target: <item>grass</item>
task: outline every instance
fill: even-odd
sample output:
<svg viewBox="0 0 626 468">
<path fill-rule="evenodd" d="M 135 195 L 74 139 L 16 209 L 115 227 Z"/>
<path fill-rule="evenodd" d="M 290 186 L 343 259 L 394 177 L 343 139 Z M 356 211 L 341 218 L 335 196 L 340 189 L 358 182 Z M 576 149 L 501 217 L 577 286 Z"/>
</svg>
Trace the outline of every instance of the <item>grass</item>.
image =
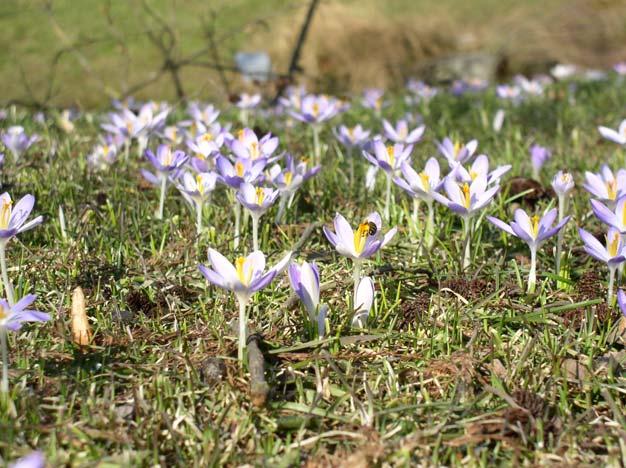
<svg viewBox="0 0 626 468">
<path fill-rule="evenodd" d="M 555 154 L 542 173 L 545 186 L 556 169 L 566 168 L 574 173 L 577 185 L 572 202 L 573 217 L 564 238 L 571 257 L 569 287 L 558 290 L 553 272 L 552 241 L 540 251 L 538 288 L 534 295 L 524 294 L 528 252 L 520 242 L 502 235 L 483 220 L 476 231 L 471 270 L 460 271 L 461 231 L 459 219 L 437 206 L 437 241 L 432 251 L 420 257 L 407 225 L 411 202 L 395 187 L 391 223 L 401 228 L 395 241 L 364 267 L 375 280 L 378 300 L 366 331 L 350 330 L 351 265 L 332 250 L 319 228 L 315 230 L 297 257 L 317 261 L 324 285 L 323 301 L 330 305 L 330 337 L 314 343 L 304 333 L 299 305 L 287 305 L 290 293 L 284 274 L 256 297 L 250 324 L 264 335 L 271 400 L 263 410 L 252 407 L 248 395 L 248 375 L 236 365 L 236 341 L 229 322 L 238 315 L 234 297 L 206 284 L 197 269 L 210 245 L 233 258 L 230 235 L 233 218 L 223 188 L 218 193 L 207 217 L 212 227 L 196 240 L 193 216 L 172 188 L 166 201 L 166 220 L 153 220 L 159 193 L 141 182 L 138 170 L 147 163 L 136 156 L 95 175 L 86 168 L 85 158 L 98 134 L 99 115 L 84 114 L 71 135 L 61 133 L 50 118 L 41 126 L 22 110 L 13 111 L 1 125 L 20 124 L 43 135 L 43 141 L 16 165 L 7 161 L 2 174 L 3 186 L 15 197 L 32 192 L 37 198 L 35 213 L 46 215 L 46 223 L 14 240 L 8 250 L 10 273 L 19 295 L 38 293 L 37 309 L 52 313 L 51 323 L 28 325 L 11 339 L 11 399 L 0 412 L 0 456 L 9 462 L 37 447 L 45 451 L 51 466 L 206 466 L 221 465 L 318 466 L 358 464 L 482 466 L 556 463 L 618 466 L 626 461 L 624 408 L 623 343 L 611 337 L 620 313 L 603 305 L 606 271 L 582 251 L 575 224 L 597 233 L 602 227 L 589 216 L 588 194 L 582 188 L 582 173 L 608 162 L 614 169 L 625 165 L 624 151 L 599 139 L 596 124 L 616 125 L 621 117 L 616 103 L 626 99 L 623 84 L 612 82 L 580 83 L 570 96 L 566 84 L 555 85 L 545 97 L 509 107 L 501 134 L 491 131 L 490 119 L 501 104 L 491 93 L 458 98 L 442 95 L 419 109 L 427 125 L 426 139 L 413 151 L 416 168 L 436 152 L 434 141 L 449 134 L 463 140 L 476 138 L 495 164 L 512 163 L 512 177 L 530 174 L 528 148 L 531 141 L 550 146 Z M 330 223 L 337 210 L 354 223 L 374 209 L 382 210 L 383 180 L 371 195 L 361 186 L 367 164 L 358 158 L 356 187 L 347 184 L 347 164 L 342 160 L 328 127 L 321 136 L 326 149 L 323 172 L 303 188 L 282 226 L 271 225 L 272 211 L 262 220 L 261 245 L 272 263 L 293 246 L 309 223 Z M 68 314 L 72 290 L 79 285 L 85 290 L 89 317 L 95 333 L 92 344 L 81 349 L 72 343 Z M 280 136 L 280 148 L 301 155 L 310 151 L 310 135 L 299 125 L 288 129 L 258 117 L 255 124 Z M 374 116 L 356 106 L 340 119 L 381 130 Z M 512 194 L 504 191 L 486 213 L 509 220 Z M 206 359 L 223 359 L 227 374 L 216 382 L 206 380 Z M 408 110 L 399 95 L 384 115 L 398 118 Z M 62 207 L 68 228 L 64 239 L 57 213 Z M 539 211 L 555 203 L 547 196 L 533 207 Z M 220 120 L 236 119 L 236 111 L 228 109 Z M 245 250 L 251 243 L 249 225 L 242 242 Z"/>
</svg>

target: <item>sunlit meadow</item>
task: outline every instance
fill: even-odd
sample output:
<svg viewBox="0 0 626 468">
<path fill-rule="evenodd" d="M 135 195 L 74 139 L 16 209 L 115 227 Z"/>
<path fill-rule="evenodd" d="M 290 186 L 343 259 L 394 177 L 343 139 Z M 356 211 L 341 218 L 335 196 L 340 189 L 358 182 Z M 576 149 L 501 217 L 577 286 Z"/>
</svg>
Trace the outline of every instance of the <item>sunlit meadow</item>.
<svg viewBox="0 0 626 468">
<path fill-rule="evenodd" d="M 268 96 L 244 95 L 234 104 L 218 107 L 209 103 L 115 102 L 103 113 L 49 111 L 39 114 L 13 107 L 3 110 L 0 131 L 2 153 L 0 225 L 2 384 L 0 391 L 0 457 L 7 464 L 22 458 L 25 466 L 195 466 L 238 465 L 295 466 L 434 466 L 514 464 L 619 465 L 626 463 L 626 417 L 624 265 L 626 261 L 626 90 L 620 68 L 591 76 L 558 66 L 551 77 L 522 78 L 497 86 L 470 81 L 437 88 L 412 80 L 400 91 L 369 89 L 362 95 L 332 97 L 293 87 L 273 106 Z"/>
</svg>

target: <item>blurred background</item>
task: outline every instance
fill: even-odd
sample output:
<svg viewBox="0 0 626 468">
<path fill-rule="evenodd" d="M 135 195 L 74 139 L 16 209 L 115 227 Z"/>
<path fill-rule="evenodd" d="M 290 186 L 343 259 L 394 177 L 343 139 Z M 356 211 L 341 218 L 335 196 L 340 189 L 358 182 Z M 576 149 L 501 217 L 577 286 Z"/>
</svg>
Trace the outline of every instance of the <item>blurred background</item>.
<svg viewBox="0 0 626 468">
<path fill-rule="evenodd" d="M 516 73 L 531 74 L 548 72 L 558 62 L 603 70 L 626 57 L 626 0 L 201 0 L 1 0 L 0 11 L 0 105 L 21 104 L 36 107 L 66 107 L 95 108 L 108 106 L 110 100 L 131 95 L 141 99 L 209 99 L 219 103 L 235 93 L 260 90 L 269 96 L 291 79 L 321 93 L 349 94 L 373 86 L 392 88 L 402 86 L 408 78 L 417 78 L 438 84 L 461 78 L 504 80 Z M 311 19 L 304 43 L 299 41 L 308 15 Z M 301 55 L 290 68 L 299 42 Z"/>
</svg>

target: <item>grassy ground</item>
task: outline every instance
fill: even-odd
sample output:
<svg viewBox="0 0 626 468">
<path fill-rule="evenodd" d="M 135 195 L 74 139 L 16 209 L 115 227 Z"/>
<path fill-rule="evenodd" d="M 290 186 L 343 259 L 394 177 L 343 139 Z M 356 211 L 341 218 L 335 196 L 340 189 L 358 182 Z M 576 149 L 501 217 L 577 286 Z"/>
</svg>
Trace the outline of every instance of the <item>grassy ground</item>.
<svg viewBox="0 0 626 468">
<path fill-rule="evenodd" d="M 603 307 L 605 270 L 583 252 L 574 224 L 598 233 L 602 227 L 589 217 L 588 194 L 581 189 L 583 171 L 607 162 L 615 168 L 625 165 L 624 152 L 600 140 L 594 126 L 619 122 L 616 104 L 626 99 L 622 83 L 581 84 L 570 102 L 566 85 L 553 88 L 548 97 L 509 108 L 502 133 L 494 134 L 488 123 L 499 105 L 493 96 L 439 97 L 421 110 L 428 126 L 426 141 L 418 145 L 413 156 L 418 167 L 435 152 L 434 140 L 449 134 L 462 139 L 479 138 L 481 150 L 498 163 L 512 163 L 514 176 L 529 175 L 528 145 L 533 141 L 552 147 L 554 154 L 543 175 L 545 184 L 557 169 L 566 168 L 575 173 L 574 218 L 564 236 L 572 257 L 570 286 L 556 289 L 551 242 L 540 253 L 538 293 L 526 296 L 523 282 L 528 266 L 527 251 L 518 241 L 504 237 L 485 221 L 478 227 L 471 270 L 462 272 L 459 265 L 462 243 L 459 219 L 438 207 L 437 244 L 431 253 L 419 257 L 406 225 L 410 202 L 396 189 L 392 222 L 401 228 L 396 240 L 364 268 L 376 280 L 377 302 L 369 328 L 362 333 L 349 328 L 350 263 L 335 253 L 317 228 L 298 256 L 318 262 L 325 287 L 322 300 L 330 304 L 331 336 L 322 343 L 311 343 L 303 334 L 301 310 L 292 301 L 285 276 L 257 296 L 250 323 L 265 336 L 272 399 L 265 409 L 253 409 L 248 396 L 248 376 L 237 369 L 235 339 L 228 323 L 237 315 L 232 296 L 206 284 L 196 266 L 205 261 L 207 245 L 230 254 L 231 211 L 222 189 L 208 215 L 212 229 L 196 240 L 193 218 L 178 195 L 170 190 L 164 222 L 152 218 L 158 199 L 156 190 L 145 187 L 138 174 L 147 163 L 135 157 L 101 174 L 88 173 L 84 159 L 98 133 L 98 116 L 81 118 L 73 135 L 62 135 L 53 125 L 42 127 L 22 111 L 2 123 L 19 123 L 44 135 L 43 142 L 17 165 L 7 163 L 2 173 L 3 187 L 16 197 L 31 192 L 37 197 L 36 213 L 46 215 L 46 223 L 13 242 L 8 250 L 12 278 L 20 293 L 38 293 L 37 307 L 54 315 L 51 323 L 28 326 L 11 340 L 11 402 L 0 411 L 0 455 L 10 461 L 36 447 L 44 450 L 52 466 L 130 466 L 206 466 L 222 464 L 345 466 L 357 464 L 426 465 L 563 464 L 620 465 L 626 461 L 623 345 L 610 336 L 620 312 Z M 328 146 L 321 175 L 303 189 L 283 226 L 263 222 L 261 246 L 274 262 L 295 244 L 310 222 L 330 223 L 337 210 L 354 223 L 381 204 L 383 187 L 368 195 L 361 183 L 367 165 L 358 159 L 358 185 L 352 188 L 328 128 L 321 139 Z M 79 350 L 71 341 L 68 313 L 72 289 L 82 285 L 95 334 L 92 345 Z M 256 124 L 281 136 L 281 148 L 301 155 L 310 150 L 310 136 L 299 127 L 281 130 L 275 122 L 258 120 Z M 207 381 L 204 362 L 212 356 L 224 359 L 227 374 L 216 382 Z M 508 220 L 512 205 L 506 189 L 487 212 Z M 379 128 L 372 115 L 356 108 L 343 117 L 346 122 Z M 406 110 L 400 96 L 386 114 L 399 117 Z M 58 213 L 63 207 L 68 235 L 63 239 Z M 536 211 L 554 203 L 549 196 L 536 201 Z M 250 245 L 248 228 L 243 245 Z"/>
</svg>

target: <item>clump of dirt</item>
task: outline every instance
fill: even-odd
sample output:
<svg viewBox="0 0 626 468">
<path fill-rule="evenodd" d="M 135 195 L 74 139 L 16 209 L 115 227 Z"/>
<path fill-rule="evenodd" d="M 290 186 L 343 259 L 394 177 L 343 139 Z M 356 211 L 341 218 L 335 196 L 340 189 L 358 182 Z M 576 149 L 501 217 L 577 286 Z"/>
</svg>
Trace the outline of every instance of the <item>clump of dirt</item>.
<svg viewBox="0 0 626 468">
<path fill-rule="evenodd" d="M 420 291 L 415 298 L 401 302 L 399 318 L 395 327 L 399 330 L 406 330 L 410 325 L 414 326 L 416 322 L 422 322 L 425 314 L 428 313 L 430 305 L 430 294 L 425 291 Z"/>
<path fill-rule="evenodd" d="M 493 294 L 495 290 L 494 282 L 479 278 L 469 280 L 464 278 L 460 278 L 456 277 L 442 282 L 440 287 L 449 289 L 462 296 L 470 301 L 474 301 L 479 300 Z"/>
<path fill-rule="evenodd" d="M 516 200 L 516 202 L 521 203 L 529 207 L 534 208 L 540 201 L 553 198 L 554 194 L 553 190 L 550 188 L 546 188 L 537 181 L 533 179 L 524 177 L 514 177 L 507 182 L 504 188 L 504 192 L 510 197 L 516 196 L 525 193 L 522 197 Z"/>
<path fill-rule="evenodd" d="M 130 310 L 137 315 L 140 314 L 150 317 L 155 317 L 157 310 L 157 305 L 149 297 L 146 292 L 140 289 L 131 289 L 126 297 L 126 302 Z"/>
</svg>

